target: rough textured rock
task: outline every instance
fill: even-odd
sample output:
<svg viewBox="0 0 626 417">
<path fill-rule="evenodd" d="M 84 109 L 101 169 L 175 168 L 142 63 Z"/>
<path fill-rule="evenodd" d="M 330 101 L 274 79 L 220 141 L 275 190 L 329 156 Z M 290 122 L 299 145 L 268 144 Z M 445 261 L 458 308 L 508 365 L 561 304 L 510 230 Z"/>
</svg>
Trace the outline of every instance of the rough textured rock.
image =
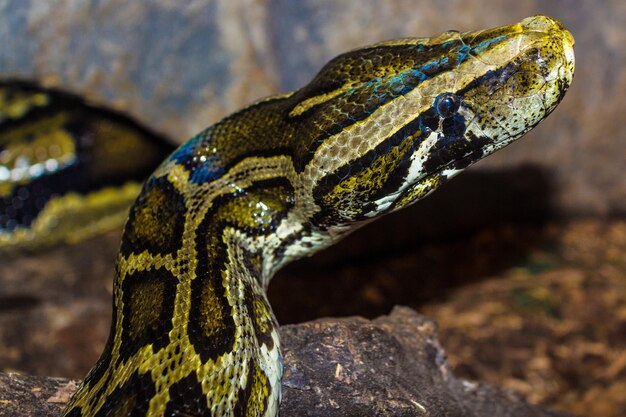
<svg viewBox="0 0 626 417">
<path fill-rule="evenodd" d="M 62 378 L 27 376 L 14 373 L 0 373 L 0 417 L 51 417 L 59 415 L 77 386 L 75 382 Z"/>
<path fill-rule="evenodd" d="M 361 318 L 325 319 L 298 325 L 285 326 L 282 330 L 285 357 L 284 402 L 281 411 L 286 416 L 335 416 L 339 417 L 384 416 L 406 417 L 410 416 L 449 417 L 476 416 L 518 417 L 565 416 L 531 406 L 512 393 L 481 384 L 472 383 L 455 378 L 447 364 L 445 354 L 438 342 L 435 323 L 407 308 L 395 308 L 390 315 L 370 321 Z"/>
<path fill-rule="evenodd" d="M 0 75 L 43 79 L 123 108 L 147 124 L 181 141 L 228 113 L 261 96 L 294 89 L 307 82 L 326 61 L 341 52 L 382 39 L 404 36 L 427 36 L 449 29 L 470 30 L 513 22 L 536 13 L 550 14 L 564 22 L 576 38 L 577 69 L 573 86 L 558 110 L 525 140 L 490 158 L 480 169 L 531 164 L 545 170 L 549 184 L 555 185 L 553 196 L 556 207 L 568 213 L 605 214 L 626 212 L 626 177 L 618 174 L 623 166 L 626 135 L 621 123 L 626 106 L 622 93 L 626 87 L 625 71 L 626 3 L 621 1 L 553 0 L 502 1 L 468 0 L 461 2 L 386 0 L 335 1 L 331 0 L 198 0 L 183 4 L 174 0 L 131 2 L 123 0 L 83 1 L 65 0 L 0 2 Z M 524 181 L 536 188 L 546 184 L 525 177 Z"/>
<path fill-rule="evenodd" d="M 454 377 L 446 362 L 445 355 L 436 338 L 436 328 L 433 322 L 407 308 L 397 308 L 389 315 L 370 321 L 362 318 L 324 319 L 299 325 L 284 326 L 281 330 L 283 340 L 285 373 L 283 381 L 283 399 L 281 415 L 287 417 L 325 416 L 342 417 L 382 416 L 389 417 L 407 417 L 411 416 L 448 417 L 484 416 L 505 417 L 567 417 L 562 413 L 552 412 L 527 404 L 518 395 L 486 385 L 460 380 Z M 57 416 L 77 385 L 73 382 L 65 379 L 20 376 L 16 374 L 0 374 L 0 416 Z"/>
</svg>

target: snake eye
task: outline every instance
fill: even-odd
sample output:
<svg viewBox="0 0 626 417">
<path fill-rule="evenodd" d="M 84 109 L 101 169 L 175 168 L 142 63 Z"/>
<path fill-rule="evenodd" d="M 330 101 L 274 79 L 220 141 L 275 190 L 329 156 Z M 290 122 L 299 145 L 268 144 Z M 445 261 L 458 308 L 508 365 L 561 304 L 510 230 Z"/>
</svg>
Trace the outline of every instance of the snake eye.
<svg viewBox="0 0 626 417">
<path fill-rule="evenodd" d="M 452 93 L 443 93 L 436 97 L 435 102 L 435 107 L 438 113 L 441 117 L 446 118 L 450 117 L 455 114 L 458 110 L 460 106 L 460 98 Z"/>
</svg>

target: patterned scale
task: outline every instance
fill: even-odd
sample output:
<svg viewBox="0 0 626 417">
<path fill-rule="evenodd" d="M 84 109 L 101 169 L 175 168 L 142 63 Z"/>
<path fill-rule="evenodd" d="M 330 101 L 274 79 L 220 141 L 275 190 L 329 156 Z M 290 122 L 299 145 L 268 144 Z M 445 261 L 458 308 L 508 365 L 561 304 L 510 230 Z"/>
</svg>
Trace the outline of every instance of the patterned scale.
<svg viewBox="0 0 626 417">
<path fill-rule="evenodd" d="M 115 112 L 94 105 L 79 97 L 53 89 L 18 80 L 2 80 L 0 84 L 0 253 L 24 249 L 37 249 L 63 241 L 76 241 L 122 224 L 127 215 L 128 209 L 138 194 L 142 183 L 162 159 L 174 149 L 165 139 Z"/>
</svg>

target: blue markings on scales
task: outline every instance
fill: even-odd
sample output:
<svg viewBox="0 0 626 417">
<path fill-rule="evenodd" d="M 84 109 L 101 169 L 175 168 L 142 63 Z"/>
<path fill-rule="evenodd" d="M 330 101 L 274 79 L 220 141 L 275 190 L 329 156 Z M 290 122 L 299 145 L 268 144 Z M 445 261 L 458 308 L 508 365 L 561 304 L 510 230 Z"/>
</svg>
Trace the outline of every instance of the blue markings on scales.
<svg viewBox="0 0 626 417">
<path fill-rule="evenodd" d="M 440 45 L 444 49 L 449 48 L 448 55 L 432 59 L 418 67 L 405 70 L 392 76 L 383 85 L 380 78 L 374 78 L 368 82 L 373 85 L 373 93 L 378 99 L 383 98 L 383 101 L 406 94 L 425 81 L 440 73 L 452 64 L 460 65 L 473 55 L 478 55 L 482 53 L 493 44 L 507 38 L 507 36 L 500 36 L 487 39 L 472 47 L 464 43 L 461 38 L 449 40 Z M 416 45 L 418 51 L 424 49 L 424 45 Z M 456 62 L 451 62 L 453 55 L 456 51 Z"/>
<path fill-rule="evenodd" d="M 482 53 L 493 44 L 505 39 L 509 37 L 507 35 L 503 35 L 501 36 L 500 36 L 485 40 L 481 42 L 477 45 L 472 48 L 472 52 L 480 54 L 481 53 Z"/>
<path fill-rule="evenodd" d="M 224 174 L 224 170 L 220 165 L 220 161 L 217 155 L 217 150 L 211 154 L 210 145 L 205 142 L 205 135 L 201 133 L 197 135 L 180 147 L 168 159 L 184 166 L 190 173 L 189 179 L 196 184 L 207 183 L 218 179 Z"/>
<path fill-rule="evenodd" d="M 206 134 L 198 134 L 188 142 L 179 148 L 170 156 L 170 160 L 182 165 L 190 172 L 190 179 L 193 183 L 198 184 L 210 182 L 220 178 L 225 171 L 217 154 L 211 152 L 210 143 L 206 143 Z M 383 86 L 378 78 L 371 80 L 374 85 L 373 92 L 381 102 L 385 102 L 396 97 L 407 94 L 423 82 L 441 72 L 441 68 L 451 64 L 449 55 L 430 60 L 418 68 L 411 68 L 394 75 Z M 452 39 L 440 45 L 445 48 L 450 48 L 450 52 L 454 52 L 458 45 L 456 64 L 460 64 L 467 60 L 471 55 L 480 55 L 492 45 L 508 37 L 504 35 L 484 40 L 471 48 L 460 39 Z M 357 119 L 349 118 L 343 124 L 353 124 Z M 368 114 L 375 110 L 376 106 L 364 112 Z M 418 48 L 424 48 L 420 44 Z"/>
<path fill-rule="evenodd" d="M 460 43 L 462 45 L 457 52 L 457 56 L 458 64 L 460 64 L 467 60 L 469 56 L 475 56 L 481 54 L 486 50 L 492 45 L 505 39 L 509 36 L 506 35 L 499 36 L 485 40 L 472 47 L 466 44 L 460 39 L 450 40 L 440 45 L 444 48 L 456 43 Z"/>
<path fill-rule="evenodd" d="M 448 63 L 449 59 L 450 58 L 446 56 L 440 58 L 434 59 L 428 62 L 421 67 L 421 72 L 426 73 L 440 72 L 437 68 Z M 430 76 L 427 77 L 430 78 Z"/>
</svg>

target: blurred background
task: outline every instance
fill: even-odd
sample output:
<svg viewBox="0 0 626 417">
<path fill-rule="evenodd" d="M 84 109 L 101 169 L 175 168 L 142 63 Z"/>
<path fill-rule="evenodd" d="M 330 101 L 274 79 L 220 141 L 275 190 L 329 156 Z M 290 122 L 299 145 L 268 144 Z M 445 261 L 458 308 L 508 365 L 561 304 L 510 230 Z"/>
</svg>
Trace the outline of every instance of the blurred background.
<svg viewBox="0 0 626 417">
<path fill-rule="evenodd" d="M 615 0 L 524 0 L 492 2 L 485 0 L 351 0 L 194 0 L 182 3 L 172 0 L 135 1 L 105 0 L 8 0 L 0 3 L 0 78 L 35 80 L 82 96 L 126 114 L 176 143 L 257 98 L 302 87 L 331 57 L 350 49 L 394 37 L 430 36 L 449 29 L 467 31 L 513 23 L 533 14 L 547 14 L 560 20 L 576 38 L 576 73 L 572 87 L 557 110 L 527 137 L 473 167 L 422 203 L 365 227 L 329 251 L 285 268 L 270 287 L 270 297 L 280 323 L 295 323 L 323 316 L 361 315 L 371 317 L 388 313 L 394 304 L 409 305 L 439 321 L 441 340 L 458 375 L 519 390 L 530 401 L 589 416 L 626 416 L 626 130 L 623 126 L 626 109 L 626 3 Z M 108 334 L 112 271 L 120 230 L 73 247 L 62 247 L 40 254 L 0 260 L 0 370 L 80 378 L 94 363 Z"/>
</svg>

